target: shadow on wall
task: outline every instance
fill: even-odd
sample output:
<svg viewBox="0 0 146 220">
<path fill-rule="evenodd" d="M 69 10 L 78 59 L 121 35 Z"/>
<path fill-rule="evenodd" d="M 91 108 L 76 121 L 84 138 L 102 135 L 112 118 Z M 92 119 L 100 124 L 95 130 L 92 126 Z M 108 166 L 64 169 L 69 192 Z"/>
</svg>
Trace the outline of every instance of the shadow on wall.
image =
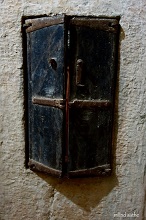
<svg viewBox="0 0 146 220">
<path fill-rule="evenodd" d="M 114 187 L 118 185 L 118 181 L 116 177 L 116 176 L 105 177 L 95 178 L 96 177 L 92 178 L 64 179 L 57 179 L 52 177 L 48 177 L 47 175 L 41 173 L 37 173 L 37 175 L 47 182 L 50 185 L 57 191 L 63 195 L 69 200 L 86 211 L 90 211 L 92 207 L 93 208 L 96 207 L 101 200 L 110 193 Z"/>
</svg>

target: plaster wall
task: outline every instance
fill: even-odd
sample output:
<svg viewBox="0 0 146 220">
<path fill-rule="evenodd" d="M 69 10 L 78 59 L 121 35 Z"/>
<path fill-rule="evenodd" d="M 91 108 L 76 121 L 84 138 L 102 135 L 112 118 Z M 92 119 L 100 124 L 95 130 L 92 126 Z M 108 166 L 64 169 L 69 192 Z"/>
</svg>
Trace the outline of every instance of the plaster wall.
<svg viewBox="0 0 146 220">
<path fill-rule="evenodd" d="M 0 0 L 0 107 L 0 154 L 1 158 L 0 165 L 1 170 L 0 193 L 1 206 L 0 211 L 1 220 L 30 220 L 34 219 L 39 220 L 74 220 L 78 219 L 87 220 L 131 219 L 127 216 L 122 218 L 122 214 L 136 214 L 135 219 L 146 219 L 145 205 L 145 193 L 146 179 L 145 175 L 146 153 L 146 34 L 146 1 L 144 0 L 81 0 L 76 1 L 62 0 Z M 22 16 L 59 14 L 64 13 L 71 15 L 121 16 L 120 22 L 121 28 L 120 35 L 120 39 L 118 76 L 116 94 L 116 102 L 113 144 L 113 173 L 111 177 L 101 178 L 65 180 L 58 179 L 42 174 L 37 174 L 24 167 L 25 157 L 24 113 L 23 70 L 22 38 L 21 27 L 21 22 Z"/>
</svg>

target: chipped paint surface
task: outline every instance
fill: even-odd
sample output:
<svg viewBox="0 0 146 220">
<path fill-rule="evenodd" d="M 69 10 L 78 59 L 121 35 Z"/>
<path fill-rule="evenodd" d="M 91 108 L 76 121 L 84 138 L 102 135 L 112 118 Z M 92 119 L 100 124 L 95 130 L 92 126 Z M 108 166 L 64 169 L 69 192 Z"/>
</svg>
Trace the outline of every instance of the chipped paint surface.
<svg viewBox="0 0 146 220">
<path fill-rule="evenodd" d="M 118 3 L 114 0 L 107 0 L 106 2 L 102 0 L 80 0 L 76 1 L 60 0 L 40 1 L 28 0 L 24 1 L 12 0 L 0 0 L 1 13 L 0 50 L 1 59 L 0 62 L 0 99 L 1 103 L 0 108 L 0 122 L 1 180 L 0 185 L 1 189 L 0 193 L 1 207 L 1 219 L 5 220 L 34 219 L 52 220 L 59 219 L 73 220 L 78 219 L 89 220 L 100 220 L 119 219 L 118 216 L 114 218 L 114 214 L 137 214 L 140 216 L 136 218 L 142 220 L 146 214 L 144 214 L 144 190 L 146 182 L 144 173 L 146 153 L 146 75 L 146 69 L 145 65 L 146 61 L 146 40 L 145 36 L 146 28 L 146 5 L 145 0 L 135 1 L 137 0 L 119 0 Z M 22 16 L 60 14 L 63 13 L 80 15 L 111 16 L 121 16 L 120 51 L 119 60 L 118 83 L 116 97 L 115 128 L 113 156 L 113 165 L 114 173 L 111 177 L 86 179 L 62 180 L 51 177 L 41 174 L 36 174 L 25 168 L 24 163 L 25 151 L 23 109 L 24 98 L 23 89 L 23 63 L 22 44 L 21 21 Z"/>
</svg>

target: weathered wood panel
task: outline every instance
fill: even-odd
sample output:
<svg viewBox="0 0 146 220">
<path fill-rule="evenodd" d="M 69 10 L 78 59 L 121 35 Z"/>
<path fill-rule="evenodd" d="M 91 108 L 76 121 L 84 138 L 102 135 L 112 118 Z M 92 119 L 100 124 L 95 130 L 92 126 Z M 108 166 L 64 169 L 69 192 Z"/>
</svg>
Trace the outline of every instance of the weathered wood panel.
<svg viewBox="0 0 146 220">
<path fill-rule="evenodd" d="M 51 169 L 60 170 L 60 175 L 62 171 L 62 156 L 64 132 L 63 126 L 64 120 L 64 111 L 58 108 L 59 105 L 51 105 L 51 103 L 54 103 L 54 99 L 63 100 L 64 96 L 64 24 L 56 24 L 51 26 L 42 28 L 31 32 L 27 32 L 27 52 L 28 56 L 27 60 L 28 66 L 28 86 L 29 100 L 28 105 L 29 137 L 29 157 L 30 159 L 29 164 L 31 169 L 35 169 L 40 170 L 36 162 L 46 166 Z M 48 107 L 45 100 L 50 100 L 50 106 Z M 56 174 L 56 171 L 48 170 L 48 172 Z M 37 100 L 41 100 L 41 102 L 37 102 Z"/>
<path fill-rule="evenodd" d="M 112 125 L 113 103 L 116 73 L 116 61 L 117 39 L 117 26 L 111 28 L 111 21 L 107 19 L 102 20 L 98 19 L 85 19 L 75 18 L 71 20 L 70 31 L 70 47 L 71 51 L 70 72 L 70 97 L 71 109 L 70 107 L 69 130 L 70 133 L 69 138 L 69 175 L 77 176 L 90 175 L 104 175 L 110 173 L 111 155 L 112 139 L 111 141 L 112 131 Z M 98 167 L 101 166 L 106 166 L 99 172 Z M 113 18 L 112 22 L 117 25 L 117 21 Z M 96 167 L 98 170 L 91 170 Z"/>
</svg>

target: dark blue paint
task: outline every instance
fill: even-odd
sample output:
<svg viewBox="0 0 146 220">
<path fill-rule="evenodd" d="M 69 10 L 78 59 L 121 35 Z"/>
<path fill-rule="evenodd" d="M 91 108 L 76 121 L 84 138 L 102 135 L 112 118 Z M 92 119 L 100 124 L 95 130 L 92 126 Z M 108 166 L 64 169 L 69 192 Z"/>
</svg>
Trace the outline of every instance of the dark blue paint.
<svg viewBox="0 0 146 220">
<path fill-rule="evenodd" d="M 61 162 L 62 164 L 62 152 L 63 124 L 63 112 L 62 110 L 51 107 L 41 106 L 37 105 L 33 105 L 32 108 L 32 115 L 30 128 L 32 137 L 30 145 L 31 149 L 30 159 L 31 158 L 49 167 L 51 167 L 60 170 L 62 169 Z"/>
<path fill-rule="evenodd" d="M 63 142 L 63 134 L 64 112 L 61 110 L 53 107 L 43 106 L 35 104 L 32 104 L 32 97 L 53 98 L 58 98 L 63 99 L 64 95 L 64 24 L 59 24 L 48 27 L 43 28 L 27 34 L 27 52 L 28 74 L 28 93 L 29 98 L 28 105 L 29 113 L 28 111 L 29 131 L 29 158 L 35 161 L 54 169 L 62 171 L 62 150 L 64 145 Z M 57 63 L 57 67 L 55 71 L 49 62 L 51 58 L 55 58 Z"/>
<path fill-rule="evenodd" d="M 56 25 L 31 32 L 30 31 L 31 45 L 30 51 L 31 61 L 31 69 L 32 91 L 32 95 L 35 96 L 40 96 L 52 98 L 63 98 L 63 94 L 64 90 L 63 86 L 64 84 L 64 45 L 64 25 L 62 24 L 58 24 L 60 25 Z M 57 63 L 57 69 L 55 70 L 51 67 L 50 60 L 51 58 L 55 58 Z"/>
</svg>

